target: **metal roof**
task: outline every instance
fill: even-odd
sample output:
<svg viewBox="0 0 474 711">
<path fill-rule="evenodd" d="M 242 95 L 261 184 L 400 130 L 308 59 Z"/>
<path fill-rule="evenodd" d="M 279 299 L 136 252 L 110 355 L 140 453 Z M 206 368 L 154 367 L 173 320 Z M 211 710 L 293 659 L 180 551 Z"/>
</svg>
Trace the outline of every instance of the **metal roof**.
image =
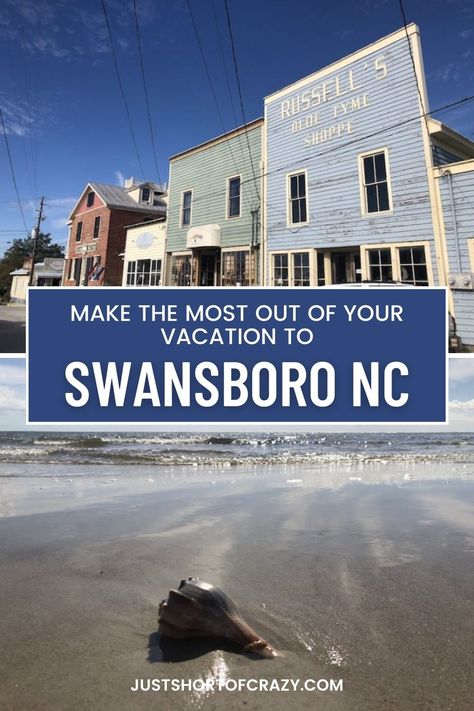
<svg viewBox="0 0 474 711">
<path fill-rule="evenodd" d="M 129 208 L 137 211 L 150 212 L 155 212 L 160 215 L 167 211 L 165 202 L 158 206 L 142 204 L 133 199 L 129 194 L 130 190 L 119 186 L 90 182 L 89 185 L 109 207 Z M 154 184 L 146 183 L 147 186 Z"/>
</svg>

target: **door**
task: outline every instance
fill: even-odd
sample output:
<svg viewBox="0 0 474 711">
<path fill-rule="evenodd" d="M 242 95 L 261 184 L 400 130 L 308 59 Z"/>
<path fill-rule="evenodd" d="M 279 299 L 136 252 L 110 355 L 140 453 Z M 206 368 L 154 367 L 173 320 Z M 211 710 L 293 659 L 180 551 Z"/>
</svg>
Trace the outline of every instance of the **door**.
<svg viewBox="0 0 474 711">
<path fill-rule="evenodd" d="M 212 286 L 216 285 L 216 254 L 205 253 L 200 256 L 200 269 L 199 286 Z"/>
<path fill-rule="evenodd" d="M 361 272 L 361 267 L 360 250 L 355 251 L 343 251 L 331 252 L 331 258 L 332 284 L 358 283 L 362 281 Z"/>
</svg>

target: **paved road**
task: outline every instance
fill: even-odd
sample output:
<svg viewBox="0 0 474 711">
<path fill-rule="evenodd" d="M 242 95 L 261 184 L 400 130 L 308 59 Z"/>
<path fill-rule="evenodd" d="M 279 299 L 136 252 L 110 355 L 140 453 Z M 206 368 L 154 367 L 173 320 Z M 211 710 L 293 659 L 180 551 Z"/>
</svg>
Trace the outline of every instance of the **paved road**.
<svg viewBox="0 0 474 711">
<path fill-rule="evenodd" d="M 25 327 L 26 321 L 25 306 L 13 306 L 0 305 L 0 354 L 11 353 L 25 353 Z"/>
</svg>

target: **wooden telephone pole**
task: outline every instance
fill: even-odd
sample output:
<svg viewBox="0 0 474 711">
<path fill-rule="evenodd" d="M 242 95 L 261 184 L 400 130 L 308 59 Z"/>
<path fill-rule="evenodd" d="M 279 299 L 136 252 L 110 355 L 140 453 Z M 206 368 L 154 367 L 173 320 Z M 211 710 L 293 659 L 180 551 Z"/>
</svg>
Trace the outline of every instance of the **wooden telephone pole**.
<svg viewBox="0 0 474 711">
<path fill-rule="evenodd" d="M 32 261 L 30 274 L 29 281 L 29 286 L 31 286 L 33 282 L 34 274 L 35 261 L 37 248 L 37 243 L 39 238 L 40 232 L 40 228 L 43 217 L 44 200 L 44 196 L 42 196 L 40 202 L 40 207 L 38 211 L 38 217 L 37 224 L 33 231 L 32 238 L 33 236 L 33 242 Z"/>
</svg>

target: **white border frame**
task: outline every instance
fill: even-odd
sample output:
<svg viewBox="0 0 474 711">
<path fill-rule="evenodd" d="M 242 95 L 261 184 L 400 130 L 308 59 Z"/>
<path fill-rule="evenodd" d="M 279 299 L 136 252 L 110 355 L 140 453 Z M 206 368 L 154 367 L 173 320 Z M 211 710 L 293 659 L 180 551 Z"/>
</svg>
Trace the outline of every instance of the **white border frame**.
<svg viewBox="0 0 474 711">
<path fill-rule="evenodd" d="M 397 427 L 414 425 L 423 426 L 448 425 L 449 401 L 449 387 L 448 320 L 448 309 L 447 288 L 438 286 L 423 287 L 426 290 L 442 291 L 444 295 L 445 316 L 444 323 L 444 340 L 445 346 L 444 355 L 445 377 L 445 421 L 418 422 L 394 421 L 351 421 L 347 422 L 335 421 L 255 421 L 204 421 L 169 421 L 165 422 L 155 421 L 101 421 L 97 422 L 89 421 L 62 421 L 58 422 L 40 421 L 29 420 L 29 298 L 31 290 L 58 290 L 64 287 L 46 287 L 31 287 L 27 290 L 26 313 L 26 377 L 25 424 L 30 425 L 63 426 L 119 426 L 123 427 L 132 426 L 197 426 L 208 425 L 224 427 L 241 426 L 281 427 L 294 425 L 303 426 L 344 426 L 348 425 L 352 427 L 388 425 Z M 281 294 L 281 287 L 251 286 L 246 288 L 255 291 L 264 291 L 275 290 Z M 235 292 L 236 287 L 222 287 L 186 287 L 193 290 L 208 289 L 228 290 Z M 107 293 L 111 293 L 115 290 L 126 291 L 127 287 L 108 287 Z M 394 288 L 386 287 L 378 287 L 379 291 L 395 292 Z M 150 287 L 140 287 L 136 287 L 150 294 Z M 291 287 L 294 289 L 308 291 L 308 287 Z M 184 287 L 165 287 L 169 289 L 180 289 Z M 72 289 L 80 289 L 85 287 L 68 287 Z"/>
</svg>

